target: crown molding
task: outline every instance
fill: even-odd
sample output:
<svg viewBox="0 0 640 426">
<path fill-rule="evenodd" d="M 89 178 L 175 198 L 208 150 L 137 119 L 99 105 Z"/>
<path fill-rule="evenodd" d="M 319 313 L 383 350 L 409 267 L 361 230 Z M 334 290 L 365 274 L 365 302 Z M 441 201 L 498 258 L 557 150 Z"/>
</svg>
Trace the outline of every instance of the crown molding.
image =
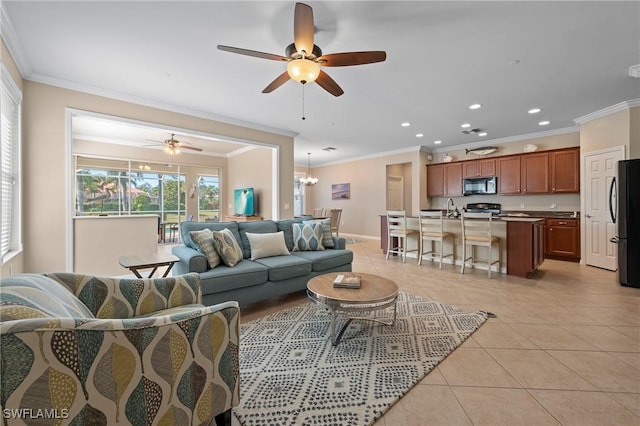
<svg viewBox="0 0 640 426">
<path fill-rule="evenodd" d="M 23 77 L 31 73 L 31 67 L 23 53 L 17 34 L 13 25 L 5 8 L 4 2 L 0 0 L 0 31 L 1 37 L 5 44 L 9 52 L 19 71 Z"/>
<path fill-rule="evenodd" d="M 381 152 L 370 154 L 354 157 L 350 157 L 346 159 L 327 162 L 317 164 L 313 167 L 317 167 L 335 165 L 349 163 L 357 161 L 372 159 L 394 155 L 401 154 L 417 152 L 425 152 L 422 146 L 415 146 L 406 148 L 395 150 Z M 296 167 L 304 167 L 301 165 L 295 164 Z"/>
<path fill-rule="evenodd" d="M 480 141 L 468 144 L 443 147 L 439 147 L 432 150 L 431 152 L 436 153 L 449 152 L 457 150 L 471 149 L 494 144 L 503 144 L 525 140 L 554 136 L 571 133 L 575 133 L 579 132 L 579 128 L 576 126 L 525 134 L 501 138 Z"/>
<path fill-rule="evenodd" d="M 592 113 L 574 119 L 574 122 L 579 125 L 581 125 L 594 120 L 622 111 L 630 109 L 634 107 L 640 107 L 640 98 L 631 100 L 622 102 L 608 107 Z"/>
<path fill-rule="evenodd" d="M 298 133 L 282 129 L 236 119 L 161 101 L 131 95 L 120 92 L 110 90 L 57 78 L 37 73 L 32 73 L 25 79 L 30 81 L 88 94 L 99 96 L 149 107 L 205 119 L 233 125 L 250 129 L 279 135 L 294 138 L 299 135 Z"/>
</svg>

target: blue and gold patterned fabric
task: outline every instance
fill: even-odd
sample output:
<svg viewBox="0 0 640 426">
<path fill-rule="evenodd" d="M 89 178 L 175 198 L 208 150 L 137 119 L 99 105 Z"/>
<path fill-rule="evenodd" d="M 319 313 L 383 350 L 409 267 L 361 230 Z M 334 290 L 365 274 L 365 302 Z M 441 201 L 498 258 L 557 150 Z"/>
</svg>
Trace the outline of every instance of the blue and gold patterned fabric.
<svg viewBox="0 0 640 426">
<path fill-rule="evenodd" d="M 66 273 L 45 275 L 21 274 L 0 281 L 0 405 L 4 424 L 109 425 L 113 424 L 150 425 L 210 424 L 214 417 L 238 404 L 239 396 L 238 368 L 239 308 L 235 301 L 207 307 L 202 306 L 198 274 L 155 279 L 118 279 Z"/>
</svg>

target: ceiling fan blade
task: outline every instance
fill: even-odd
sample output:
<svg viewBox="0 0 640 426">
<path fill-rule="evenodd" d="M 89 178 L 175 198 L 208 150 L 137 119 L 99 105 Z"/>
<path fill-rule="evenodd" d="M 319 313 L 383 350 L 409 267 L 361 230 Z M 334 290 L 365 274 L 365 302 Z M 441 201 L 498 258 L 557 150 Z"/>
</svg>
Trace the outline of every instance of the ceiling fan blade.
<svg viewBox="0 0 640 426">
<path fill-rule="evenodd" d="M 262 93 L 270 93 L 285 83 L 290 79 L 289 75 L 287 71 L 283 73 L 270 83 L 268 86 L 263 89 Z"/>
<path fill-rule="evenodd" d="M 301 3 L 296 3 L 294 17 L 294 42 L 297 52 L 305 51 L 307 55 L 312 53 L 314 45 L 314 28 L 313 9 L 308 5 Z"/>
<path fill-rule="evenodd" d="M 238 54 L 272 60 L 281 61 L 288 61 L 291 59 L 286 57 L 279 55 L 257 51 L 228 46 L 223 45 L 219 45 L 216 47 L 220 50 Z"/>
<path fill-rule="evenodd" d="M 321 87 L 336 97 L 341 96 L 344 92 L 340 86 L 326 73 L 320 69 L 320 73 L 316 81 Z"/>
<path fill-rule="evenodd" d="M 318 60 L 319 64 L 323 66 L 334 67 L 360 65 L 386 61 L 386 51 L 364 51 L 362 52 L 350 52 L 329 54 L 321 56 Z"/>
<path fill-rule="evenodd" d="M 187 146 L 183 144 L 180 144 L 178 148 L 181 149 L 186 149 L 195 151 L 199 151 L 200 152 L 204 150 L 202 149 L 197 147 Z"/>
</svg>

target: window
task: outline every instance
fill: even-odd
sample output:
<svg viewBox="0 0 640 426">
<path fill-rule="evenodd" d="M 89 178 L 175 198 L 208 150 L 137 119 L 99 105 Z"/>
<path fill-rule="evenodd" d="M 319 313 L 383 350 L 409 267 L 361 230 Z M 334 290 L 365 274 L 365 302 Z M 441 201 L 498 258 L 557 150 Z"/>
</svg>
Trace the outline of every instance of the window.
<svg viewBox="0 0 640 426">
<path fill-rule="evenodd" d="M 20 116 L 21 94 L 11 76 L 2 63 L 0 64 L 0 189 L 0 264 L 4 263 L 12 254 L 21 251 L 21 227 L 20 223 L 21 211 L 20 201 L 21 197 L 20 169 Z"/>
<path fill-rule="evenodd" d="M 200 175 L 198 179 L 198 221 L 219 221 L 220 205 L 219 178 L 218 176 L 205 175 Z"/>
<path fill-rule="evenodd" d="M 157 214 L 163 222 L 175 223 L 185 220 L 185 187 L 186 177 L 170 165 L 147 163 L 138 163 L 126 160 L 117 160 L 76 156 L 76 216 L 101 215 Z"/>
</svg>

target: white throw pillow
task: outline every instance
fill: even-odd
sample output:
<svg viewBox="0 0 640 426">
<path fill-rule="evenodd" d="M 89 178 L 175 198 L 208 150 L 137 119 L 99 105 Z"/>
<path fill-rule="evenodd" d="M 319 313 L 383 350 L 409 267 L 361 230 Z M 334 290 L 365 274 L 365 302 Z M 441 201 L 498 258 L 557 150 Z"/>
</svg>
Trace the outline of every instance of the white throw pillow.
<svg viewBox="0 0 640 426">
<path fill-rule="evenodd" d="M 282 255 L 288 255 L 290 254 L 286 246 L 284 236 L 284 232 L 281 231 L 276 233 L 251 233 L 247 232 L 246 235 L 250 243 L 251 255 L 251 260 Z"/>
</svg>

